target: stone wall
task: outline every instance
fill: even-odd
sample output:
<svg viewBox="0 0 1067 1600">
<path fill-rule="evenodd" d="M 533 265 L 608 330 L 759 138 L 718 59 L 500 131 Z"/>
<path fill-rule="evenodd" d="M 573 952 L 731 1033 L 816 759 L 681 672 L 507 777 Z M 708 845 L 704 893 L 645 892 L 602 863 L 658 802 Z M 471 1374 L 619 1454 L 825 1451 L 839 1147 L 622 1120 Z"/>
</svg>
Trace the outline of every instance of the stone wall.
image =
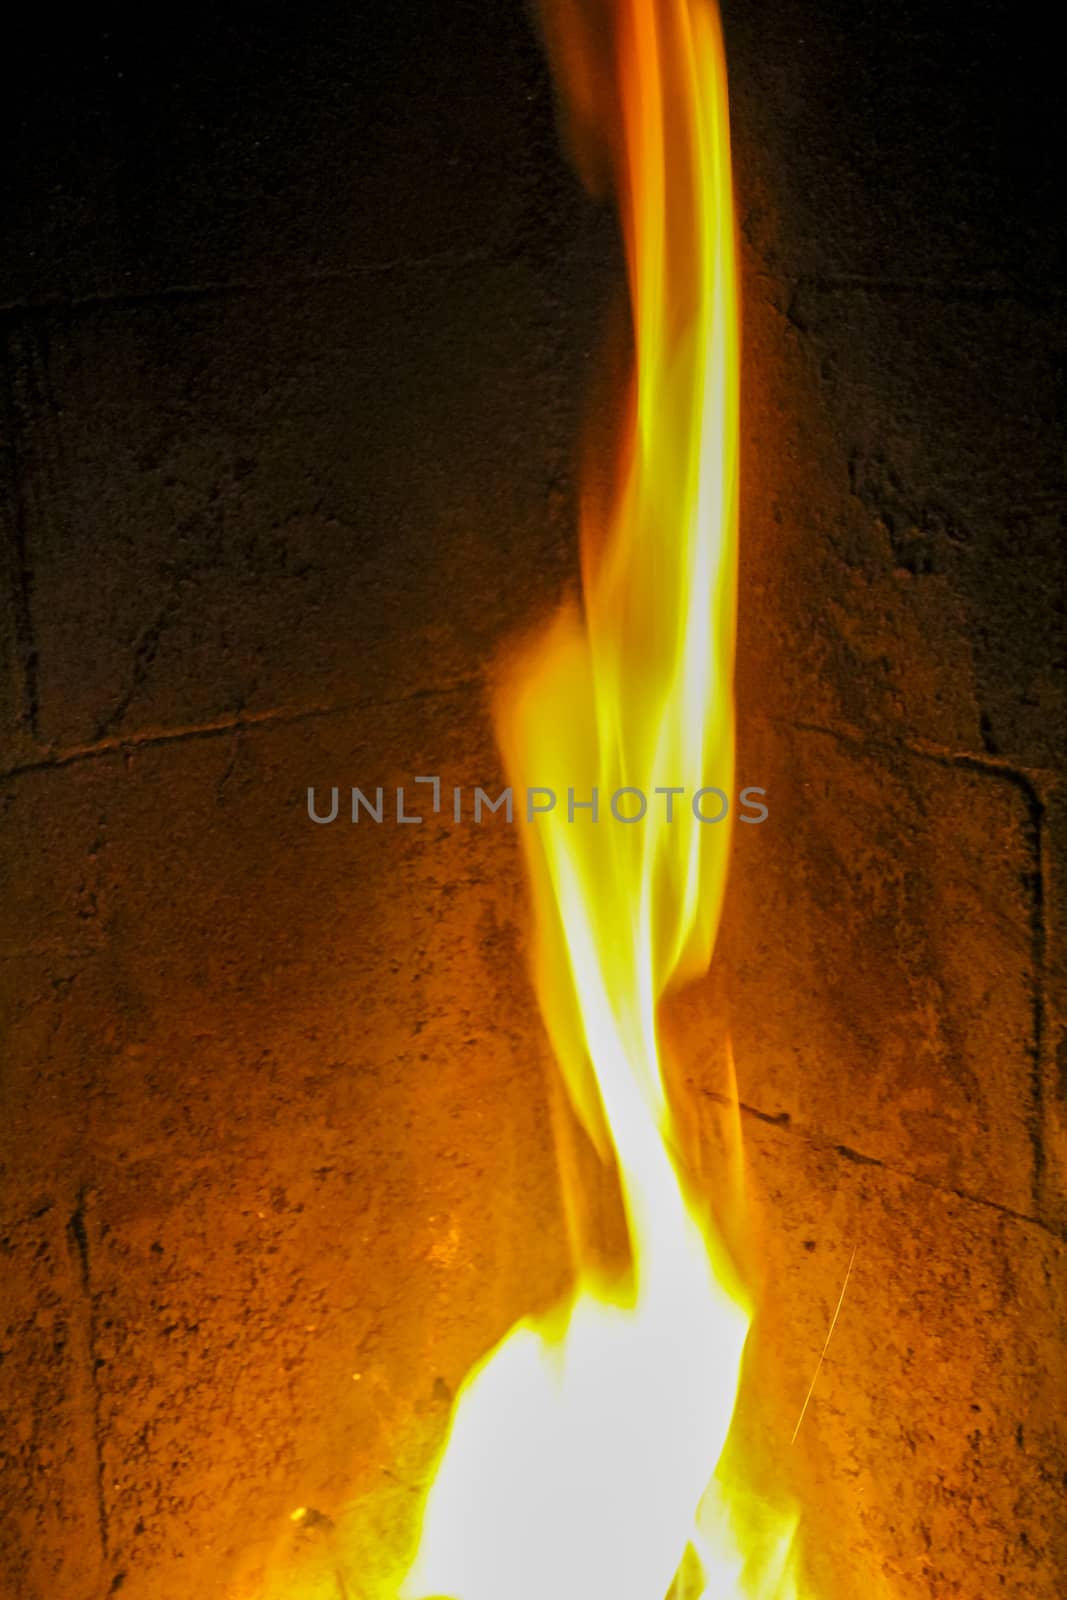
<svg viewBox="0 0 1067 1600">
<path fill-rule="evenodd" d="M 337 1595 L 408 1527 L 426 1461 L 463 1374 L 519 1314 L 552 1302 L 567 1281 L 543 1039 L 525 970 L 527 917 L 514 829 L 310 825 L 306 786 L 401 784 L 428 770 L 465 785 L 500 781 L 485 694 L 501 648 L 576 583 L 574 459 L 583 399 L 621 272 L 611 218 L 587 204 L 557 153 L 547 74 L 522 8 L 471 1 L 442 7 L 266 9 L 254 16 L 38 23 L 22 58 L 8 57 L 9 247 L 0 276 L 4 890 L 0 1190 L 0 1589 L 23 1600 Z M 669 1015 L 714 1171 L 723 1018 L 733 1037 L 764 1301 L 746 1371 L 754 1454 L 801 1498 L 820 1595 L 1051 1600 L 1063 1591 L 1067 960 L 1062 302 L 1055 274 L 1052 48 L 1008 9 L 751 2 L 726 10 L 744 272 L 744 461 L 739 689 L 742 775 L 770 789 L 771 823 L 739 831 L 719 961 Z M 795 1446 L 789 1440 L 852 1260 L 842 1309 Z"/>
</svg>

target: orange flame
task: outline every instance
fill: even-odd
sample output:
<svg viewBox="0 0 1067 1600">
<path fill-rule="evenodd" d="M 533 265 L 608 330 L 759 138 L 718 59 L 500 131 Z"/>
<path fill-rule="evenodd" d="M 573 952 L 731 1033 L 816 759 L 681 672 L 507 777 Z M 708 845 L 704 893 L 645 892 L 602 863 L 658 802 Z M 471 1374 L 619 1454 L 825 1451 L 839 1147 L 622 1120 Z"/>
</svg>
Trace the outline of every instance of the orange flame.
<svg viewBox="0 0 1067 1600">
<path fill-rule="evenodd" d="M 570 4 L 547 15 L 580 164 L 592 179 L 607 156 L 624 224 L 633 315 L 635 369 L 608 517 L 586 510 L 582 529 L 584 611 L 566 608 L 517 663 L 497 706 L 498 733 L 516 792 L 540 785 L 572 798 L 524 828 L 537 922 L 536 986 L 573 1109 L 604 1159 L 615 1162 L 629 1232 L 631 1271 L 620 1285 L 580 1263 L 575 1295 L 552 1318 L 518 1324 L 465 1381 L 427 1502 L 417 1555 L 401 1591 L 406 1600 L 445 1595 L 461 1600 L 690 1600 L 795 1600 L 791 1523 L 753 1515 L 746 1496 L 715 1476 L 732 1417 L 751 1312 L 725 1248 L 692 1196 L 663 1075 L 657 1007 L 668 987 L 708 967 L 727 877 L 728 824 L 699 821 L 690 800 L 703 783 L 732 791 L 734 728 L 732 682 L 736 599 L 739 341 L 725 62 L 717 12 L 696 0 L 614 0 L 605 78 L 602 41 L 584 33 L 595 14 Z M 605 813 L 621 789 L 618 810 L 630 823 Z"/>
</svg>

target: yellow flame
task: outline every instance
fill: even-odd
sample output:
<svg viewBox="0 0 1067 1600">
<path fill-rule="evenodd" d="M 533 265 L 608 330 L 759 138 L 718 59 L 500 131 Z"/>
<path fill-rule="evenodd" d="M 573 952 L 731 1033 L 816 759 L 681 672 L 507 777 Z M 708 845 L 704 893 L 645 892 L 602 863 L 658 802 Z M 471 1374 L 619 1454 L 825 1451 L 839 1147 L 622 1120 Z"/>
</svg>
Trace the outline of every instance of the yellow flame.
<svg viewBox="0 0 1067 1600">
<path fill-rule="evenodd" d="M 607 77 L 574 4 L 551 16 L 576 119 L 607 150 L 625 232 L 632 307 L 634 376 L 608 513 L 583 514 L 583 611 L 567 607 L 517 661 L 497 707 L 498 732 L 514 789 L 554 789 L 558 805 L 523 828 L 537 919 L 536 981 L 542 1010 L 574 1110 L 603 1158 L 616 1168 L 629 1234 L 631 1268 L 620 1283 L 580 1263 L 574 1297 L 550 1318 L 519 1324 L 465 1381 L 426 1505 L 417 1554 L 401 1594 L 475 1600 L 688 1600 L 786 1600 L 795 1595 L 790 1522 L 770 1524 L 714 1477 L 734 1408 L 750 1310 L 729 1257 L 692 1193 L 663 1071 L 656 1013 L 667 987 L 704 970 L 711 956 L 725 885 L 730 823 L 698 821 L 691 798 L 705 784 L 732 793 L 739 339 L 725 62 L 717 12 L 696 0 L 616 0 L 610 15 Z"/>
</svg>

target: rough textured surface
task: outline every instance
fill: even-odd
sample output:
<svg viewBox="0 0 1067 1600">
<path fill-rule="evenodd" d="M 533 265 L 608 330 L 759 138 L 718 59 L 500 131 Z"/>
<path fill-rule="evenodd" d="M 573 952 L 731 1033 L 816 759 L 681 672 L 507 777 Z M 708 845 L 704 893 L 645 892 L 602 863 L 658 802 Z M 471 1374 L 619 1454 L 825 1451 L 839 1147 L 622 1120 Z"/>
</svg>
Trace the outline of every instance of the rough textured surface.
<svg viewBox="0 0 1067 1600">
<path fill-rule="evenodd" d="M 1043 810 L 1042 882 L 1045 890 L 1041 907 L 1041 967 L 1047 982 L 1042 986 L 1041 1085 L 1043 1116 L 1042 1168 L 1039 1175 L 1042 1213 L 1056 1225 L 1062 1237 L 1067 1231 L 1067 792 L 1061 780 L 1047 793 Z"/>
<path fill-rule="evenodd" d="M 154 22 L 103 9 L 56 34 L 44 19 L 26 18 L 31 37 L 21 59 L 21 80 L 6 103 L 5 145 L 33 158 L 12 166 L 8 184 L 11 255 L 4 269 L 0 302 L 93 301 L 297 280 L 426 262 L 448 271 L 489 255 L 548 249 L 571 231 L 582 203 L 555 150 L 543 62 L 519 4 L 495 19 L 480 0 L 465 0 L 431 22 L 422 6 L 403 0 L 385 17 L 336 3 L 318 8 L 313 20 L 283 4 L 264 5 L 255 28 L 239 15 L 197 5 Z"/>
<path fill-rule="evenodd" d="M 496 758 L 469 691 L 366 712 L 152 746 L 22 776 L 14 787 L 9 826 L 36 843 L 20 857 L 10 888 L 11 1059 L 5 1085 L 8 1126 L 34 1134 L 8 1169 L 13 1194 L 40 1210 L 69 1223 L 68 1307 L 87 1356 L 79 1416 L 97 1440 L 102 1488 L 98 1526 L 105 1570 L 154 1595 L 180 1596 L 216 1585 L 230 1563 L 271 1540 L 296 1502 L 335 1507 L 393 1463 L 393 1434 L 425 1397 L 453 1391 L 486 1339 L 564 1284 L 561 1231 L 543 1085 L 545 1060 L 523 971 L 522 894 L 513 836 L 503 820 L 458 830 L 442 816 L 420 827 L 313 827 L 306 816 L 306 782 L 370 773 L 396 782 L 395 760 L 433 755 L 462 783 L 491 782 Z M 44 1349 L 28 1338 L 11 1352 L 21 1384 L 37 1384 L 36 1427 L 65 1432 L 50 1338 Z M 68 881 L 71 860 L 93 863 L 85 879 Z M 27 922 L 41 943 L 27 948 Z"/>
<path fill-rule="evenodd" d="M 1057 1595 L 1067 1556 L 1061 1510 L 1063 1487 L 1061 1405 L 1067 1357 L 1046 1335 L 1067 1314 L 1065 1246 L 1039 1227 L 843 1154 L 830 1142 L 750 1116 L 742 1118 L 746 1157 L 767 1289 L 748 1355 L 747 1381 L 764 1399 L 775 1388 L 777 1402 L 761 1435 L 770 1479 L 796 1483 L 809 1510 L 812 1565 L 820 1593 L 883 1596 Z M 847 1277 L 842 1308 L 794 1445 L 789 1444 Z"/>
<path fill-rule="evenodd" d="M 32 562 L 38 736 L 44 744 L 76 746 L 132 732 L 186 727 L 235 712 L 355 703 L 475 676 L 503 632 L 526 619 L 530 590 L 559 588 L 566 556 L 562 520 L 583 359 L 597 334 L 595 283 L 570 267 L 579 291 L 563 309 L 549 273 L 520 258 L 449 274 L 421 266 L 288 290 L 89 310 L 73 318 L 47 313 L 13 323 L 8 350 L 21 422 L 19 460 Z"/>
<path fill-rule="evenodd" d="M 742 741 L 740 782 L 774 774 L 772 819 L 758 827 L 738 827 L 717 983 L 697 987 L 674 1003 L 697 1037 L 714 1034 L 716 1014 L 729 1013 L 741 1099 L 755 1107 L 911 1174 L 1030 1215 L 1035 1207 L 1041 1097 L 1036 1070 L 1040 1026 L 1033 995 L 1035 830 L 1028 794 L 1015 780 L 867 741 L 752 721 Z"/>
<path fill-rule="evenodd" d="M 351 1575 L 406 1537 L 426 1462 L 464 1373 L 516 1315 L 551 1301 L 567 1281 L 543 1040 L 525 970 L 526 912 L 514 829 L 311 824 L 306 786 L 395 785 L 432 771 L 466 786 L 500 781 L 484 696 L 500 646 L 575 582 L 573 449 L 588 371 L 620 273 L 611 219 L 584 202 L 556 152 L 548 78 L 522 7 L 392 6 L 372 25 L 353 7 L 109 24 L 96 13 L 26 50 L 2 100 L 17 157 L 4 207 L 14 245 L 0 273 L 0 661 L 4 908 L 0 966 L 5 1051 L 0 1084 L 0 1591 L 34 1600 L 332 1597 L 338 1548 Z M 1063 1591 L 1064 1230 L 1067 1226 L 1067 817 L 1064 776 L 1063 368 L 1047 42 L 1008 8 L 856 7 L 760 3 L 727 9 L 744 266 L 745 392 L 740 700 L 742 773 L 770 790 L 771 822 L 737 832 L 721 957 L 708 982 L 672 1001 L 667 1024 L 698 1114 L 710 1182 L 722 1136 L 722 1021 L 732 1028 L 763 1302 L 746 1371 L 746 1430 L 769 1479 L 797 1491 L 824 1600 L 1056 1599 Z M 787 1446 L 855 1248 L 849 1290 L 795 1448 Z M 295 1533 L 287 1514 L 303 1503 L 322 1519 Z"/>
</svg>

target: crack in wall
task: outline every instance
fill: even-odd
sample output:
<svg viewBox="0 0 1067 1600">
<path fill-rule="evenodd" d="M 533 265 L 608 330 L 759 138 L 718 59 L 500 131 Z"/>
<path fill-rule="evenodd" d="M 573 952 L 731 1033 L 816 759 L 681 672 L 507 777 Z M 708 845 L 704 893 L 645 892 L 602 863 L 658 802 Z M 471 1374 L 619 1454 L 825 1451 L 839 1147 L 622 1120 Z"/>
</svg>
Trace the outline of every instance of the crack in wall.
<svg viewBox="0 0 1067 1600">
<path fill-rule="evenodd" d="M 25 774 L 65 768 L 84 762 L 146 748 L 216 737 L 262 726 L 292 726 L 317 719 L 358 714 L 372 709 L 393 707 L 475 691 L 483 686 L 483 678 L 471 678 L 441 686 L 417 688 L 396 697 L 375 697 L 331 704 L 276 708 L 259 711 L 246 710 L 193 724 L 104 737 L 85 744 L 50 751 L 33 760 L 17 762 L 0 774 L 0 782 L 15 779 Z"/>
<path fill-rule="evenodd" d="M 175 283 L 138 291 L 89 293 L 71 297 L 56 295 L 40 300 L 13 300 L 0 305 L 0 320 L 39 319 L 58 314 L 87 314 L 99 309 L 123 309 L 165 304 L 180 304 L 256 295 L 269 295 L 322 285 L 343 284 L 366 276 L 441 268 L 464 269 L 475 266 L 508 265 L 514 253 L 501 247 L 469 250 L 445 249 L 420 255 L 351 263 L 346 267 L 274 276 L 268 282 L 237 278 L 199 283 Z"/>
<path fill-rule="evenodd" d="M 37 758 L 16 762 L 0 773 L 0 782 L 14 779 L 24 774 L 65 767 L 138 748 L 185 742 L 260 726 L 287 725 L 393 707 L 492 687 L 489 674 L 443 685 L 418 687 L 397 696 L 372 696 L 356 700 L 242 711 L 195 723 L 109 735 L 81 744 L 45 750 Z M 902 751 L 947 765 L 971 769 L 978 773 L 1015 779 L 1020 786 L 1029 786 L 1036 799 L 1036 784 L 1055 784 L 1059 777 L 1051 769 L 1027 766 L 993 753 L 951 749 L 923 739 L 880 740 L 851 727 L 764 717 L 759 719 L 771 726 L 832 737 L 843 743 L 890 753 Z"/>
<path fill-rule="evenodd" d="M 830 737 L 850 748 L 891 754 L 903 748 L 912 755 L 950 769 L 965 770 L 1012 784 L 1022 796 L 1028 814 L 1029 832 L 1027 843 L 1032 865 L 1022 882 L 1027 901 L 1030 945 L 1030 1103 L 1025 1121 L 1032 1151 L 1031 1203 L 1036 1213 L 1043 1209 L 1045 1172 L 1047 1165 L 1045 1145 L 1045 1064 L 1048 979 L 1045 874 L 1045 804 L 1034 779 L 1039 775 L 992 754 L 953 750 L 921 739 L 896 744 L 854 731 L 805 723 L 787 723 L 766 719 L 775 725 Z M 1056 782 L 1054 773 L 1040 773 L 1047 782 Z"/>
<path fill-rule="evenodd" d="M 796 1122 L 788 1112 L 771 1113 L 713 1090 L 699 1088 L 695 1091 L 702 1097 L 729 1110 L 738 1110 L 744 1116 L 800 1139 L 813 1150 L 834 1155 L 851 1164 L 876 1168 L 902 1180 L 920 1185 L 936 1193 L 996 1212 L 1024 1225 L 1036 1228 L 1058 1241 L 1067 1243 L 1067 1230 L 1037 1215 L 1030 1215 L 991 1199 L 953 1185 L 946 1185 L 926 1175 L 898 1166 L 879 1157 L 872 1156 Z"/>
<path fill-rule="evenodd" d="M 106 1499 L 100 1386 L 98 1379 L 97 1339 L 95 1301 L 92 1285 L 90 1248 L 87 1221 L 87 1192 L 84 1186 L 78 1191 L 75 1207 L 67 1223 L 67 1232 L 77 1259 L 80 1283 L 86 1306 L 89 1373 L 92 1413 L 92 1427 L 95 1465 L 95 1489 L 97 1516 L 103 1557 L 106 1563 L 110 1555 L 110 1530 Z"/>
<path fill-rule="evenodd" d="M 57 293 L 39 300 L 15 299 L 0 304 L 0 319 L 39 318 L 58 313 L 83 314 L 94 310 L 189 302 L 277 292 L 352 281 L 365 276 L 404 271 L 506 264 L 514 258 L 514 250 L 500 244 L 471 250 L 447 248 L 418 255 L 399 255 L 388 259 L 356 261 L 342 267 L 276 276 L 267 281 L 235 277 L 201 282 L 175 282 L 135 291 L 97 291 L 68 297 Z M 834 294 L 868 294 L 886 297 L 919 297 L 939 303 L 1006 302 L 1047 310 L 1061 304 L 1065 296 L 1057 290 L 1042 291 L 1014 280 L 1000 283 L 956 278 L 947 287 L 942 280 L 897 278 L 860 274 L 794 274 L 757 268 L 750 276 L 789 288 L 792 297 L 786 314 L 792 322 L 795 298 L 807 291 Z M 590 259 L 601 259 L 601 252 L 594 251 Z M 757 250 L 743 227 L 751 248 Z"/>
</svg>

